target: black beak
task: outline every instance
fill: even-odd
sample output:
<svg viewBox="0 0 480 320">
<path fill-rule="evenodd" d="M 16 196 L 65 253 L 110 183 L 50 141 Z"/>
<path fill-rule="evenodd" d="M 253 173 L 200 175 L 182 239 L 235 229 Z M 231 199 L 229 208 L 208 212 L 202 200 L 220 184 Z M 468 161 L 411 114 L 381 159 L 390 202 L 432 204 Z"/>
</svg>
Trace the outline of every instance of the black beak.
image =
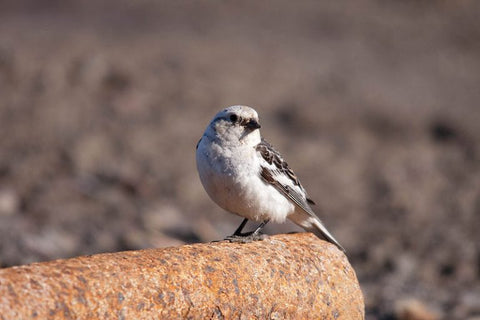
<svg viewBox="0 0 480 320">
<path fill-rule="evenodd" d="M 252 119 L 251 120 L 247 122 L 245 126 L 250 129 L 252 129 L 252 130 L 261 128 L 261 126 L 256 120 Z"/>
</svg>

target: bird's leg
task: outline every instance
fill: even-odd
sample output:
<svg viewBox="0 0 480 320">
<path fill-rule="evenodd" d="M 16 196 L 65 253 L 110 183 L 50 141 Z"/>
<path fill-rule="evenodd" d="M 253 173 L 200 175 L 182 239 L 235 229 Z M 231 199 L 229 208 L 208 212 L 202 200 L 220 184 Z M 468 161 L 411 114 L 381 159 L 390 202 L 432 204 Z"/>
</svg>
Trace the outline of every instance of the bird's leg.
<svg viewBox="0 0 480 320">
<path fill-rule="evenodd" d="M 247 238 L 251 235 L 251 231 L 250 233 L 242 233 L 242 231 L 249 219 L 245 218 L 244 219 L 240 225 L 231 236 L 226 237 L 225 240 L 232 242 L 241 242 L 245 243 L 246 242 L 251 242 L 251 240 L 249 241 Z"/>
<path fill-rule="evenodd" d="M 231 242 L 235 242 L 248 243 L 254 241 L 264 240 L 267 236 L 261 233 L 261 231 L 265 225 L 270 221 L 268 220 L 264 220 L 253 232 L 241 233 L 242 230 L 246 223 L 247 223 L 248 219 L 244 219 L 241 224 L 234 233 L 233 235 L 226 238 L 224 239 Z"/>
<path fill-rule="evenodd" d="M 252 236 L 256 237 L 262 235 L 261 232 L 261 231 L 269 221 L 269 219 L 268 219 L 266 220 L 265 220 L 256 228 L 251 235 Z"/>
<path fill-rule="evenodd" d="M 241 232 L 248 221 L 248 220 L 249 219 L 245 218 L 240 225 L 236 230 L 233 235 L 236 236 L 241 236 L 242 234 Z"/>
</svg>

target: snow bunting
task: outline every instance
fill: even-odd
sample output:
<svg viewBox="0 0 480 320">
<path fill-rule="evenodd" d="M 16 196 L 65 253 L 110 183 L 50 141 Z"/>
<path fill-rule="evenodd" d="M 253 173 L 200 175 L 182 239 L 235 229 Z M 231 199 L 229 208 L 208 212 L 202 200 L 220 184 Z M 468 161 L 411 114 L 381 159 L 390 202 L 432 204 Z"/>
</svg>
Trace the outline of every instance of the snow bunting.
<svg viewBox="0 0 480 320">
<path fill-rule="evenodd" d="M 308 196 L 296 175 L 278 152 L 266 141 L 260 135 L 260 126 L 257 112 L 252 108 L 245 106 L 231 106 L 217 113 L 206 129 L 197 146 L 196 157 L 197 167 L 202 184 L 212 200 L 225 210 L 245 218 L 233 235 L 226 238 L 231 241 L 239 241 L 243 242 L 262 239 L 260 231 L 269 221 L 280 223 L 284 222 L 287 218 L 303 228 L 334 244 L 343 251 L 345 251 L 325 227 L 310 207 L 314 203 Z M 247 233 L 242 233 L 243 228 L 249 219 L 261 223 L 255 231 Z"/>
</svg>

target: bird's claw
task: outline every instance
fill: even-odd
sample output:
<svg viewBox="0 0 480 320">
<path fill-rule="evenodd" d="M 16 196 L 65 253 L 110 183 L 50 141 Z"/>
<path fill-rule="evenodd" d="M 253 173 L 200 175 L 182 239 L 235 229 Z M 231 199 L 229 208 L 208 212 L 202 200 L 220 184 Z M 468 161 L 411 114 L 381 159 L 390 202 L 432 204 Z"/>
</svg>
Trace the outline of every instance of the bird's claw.
<svg viewBox="0 0 480 320">
<path fill-rule="evenodd" d="M 260 241 L 265 239 L 268 238 L 268 235 L 261 233 L 245 233 L 247 234 L 234 235 L 236 234 L 226 237 L 224 240 L 228 241 L 232 243 L 249 243 L 255 241 Z"/>
</svg>

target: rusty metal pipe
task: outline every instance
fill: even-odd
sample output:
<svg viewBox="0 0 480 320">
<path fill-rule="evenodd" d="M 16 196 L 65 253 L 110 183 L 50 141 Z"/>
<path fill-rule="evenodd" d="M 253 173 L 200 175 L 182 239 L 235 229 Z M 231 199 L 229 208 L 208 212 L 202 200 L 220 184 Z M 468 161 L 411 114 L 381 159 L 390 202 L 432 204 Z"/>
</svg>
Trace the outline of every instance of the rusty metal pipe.
<svg viewBox="0 0 480 320">
<path fill-rule="evenodd" d="M 317 238 L 311 234 L 301 233 L 297 234 L 271 236 L 266 240 L 245 244 L 222 242 L 189 245 L 167 248 L 93 255 L 0 269 L 0 319 L 176 319 L 180 318 L 207 319 L 364 319 L 364 301 L 356 276 L 345 255 L 334 246 Z"/>
</svg>

